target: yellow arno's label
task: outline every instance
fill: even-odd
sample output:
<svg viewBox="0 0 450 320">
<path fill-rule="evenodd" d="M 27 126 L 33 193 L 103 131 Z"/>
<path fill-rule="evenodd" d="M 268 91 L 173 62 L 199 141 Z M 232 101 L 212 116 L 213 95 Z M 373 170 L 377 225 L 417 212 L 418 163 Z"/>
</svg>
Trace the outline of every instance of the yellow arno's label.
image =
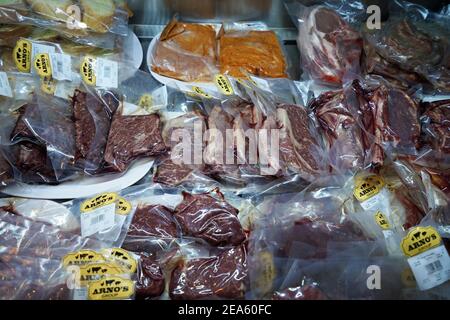
<svg viewBox="0 0 450 320">
<path fill-rule="evenodd" d="M 43 92 L 50 95 L 54 95 L 54 94 L 56 90 L 56 82 L 50 77 L 46 77 L 48 76 L 41 78 L 41 85 L 40 87 Z"/>
<path fill-rule="evenodd" d="M 86 56 L 81 64 L 80 69 L 80 73 L 83 80 L 83 81 L 89 85 L 95 86 L 96 84 L 95 66 L 96 60 L 94 57 Z"/>
<path fill-rule="evenodd" d="M 134 282 L 131 280 L 122 278 L 120 277 L 115 276 L 111 277 L 107 277 L 103 279 L 89 283 L 88 286 L 88 298 L 91 300 L 107 300 L 124 299 L 128 299 L 132 297 L 134 293 Z"/>
<path fill-rule="evenodd" d="M 105 261 L 105 257 L 103 255 L 92 250 L 81 250 L 79 251 L 70 253 L 63 257 L 62 262 L 63 262 L 63 266 L 66 267 L 72 265 L 81 265 L 89 263 Z"/>
<path fill-rule="evenodd" d="M 137 262 L 135 258 L 127 251 L 123 249 L 119 248 L 111 248 L 113 249 L 108 249 L 104 250 L 105 254 L 108 258 L 111 261 L 118 264 L 128 272 L 131 273 L 135 273 L 137 269 Z"/>
<path fill-rule="evenodd" d="M 441 242 L 441 238 L 437 230 L 430 226 L 426 227 L 415 227 L 409 231 L 406 237 L 404 237 L 401 243 L 401 248 L 405 255 L 410 257 L 415 256 L 428 250 L 435 247 L 439 246 Z"/>
<path fill-rule="evenodd" d="M 81 212 L 86 213 L 92 211 L 96 209 L 110 204 L 115 203 L 119 196 L 115 193 L 105 193 L 103 194 L 102 194 L 87 200 L 82 203 L 81 208 Z"/>
<path fill-rule="evenodd" d="M 41 53 L 36 56 L 34 60 L 34 66 L 39 76 L 44 77 L 51 77 L 52 73 L 51 63 L 50 61 L 50 57 L 48 53 Z"/>
<path fill-rule="evenodd" d="M 21 39 L 17 41 L 16 45 L 13 50 L 13 60 L 18 70 L 22 72 L 30 72 L 31 70 L 31 60 L 32 48 L 32 44 L 29 40 Z"/>
<path fill-rule="evenodd" d="M 192 89 L 194 92 L 195 93 L 199 95 L 209 99 L 210 98 L 212 97 L 204 91 L 204 90 L 197 86 L 193 86 Z"/>
<path fill-rule="evenodd" d="M 354 196 L 360 201 L 365 201 L 369 199 L 380 192 L 385 185 L 384 180 L 379 176 L 375 175 L 371 175 L 363 178 L 357 178 L 355 182 Z"/>
<path fill-rule="evenodd" d="M 148 94 L 145 94 L 141 96 L 139 100 L 138 105 L 139 106 L 144 109 L 146 110 L 150 110 L 153 105 L 153 99 L 152 95 Z"/>
<path fill-rule="evenodd" d="M 248 88 L 250 88 L 250 86 L 245 82 L 247 81 L 251 82 L 254 86 L 258 87 L 258 85 L 255 80 L 250 77 L 248 78 L 237 78 L 237 81 L 242 85 Z"/>
<path fill-rule="evenodd" d="M 256 279 L 258 290 L 261 294 L 265 294 L 271 291 L 273 286 L 273 282 L 276 276 L 276 271 L 274 263 L 272 253 L 265 251 L 260 252 L 258 257 L 259 263 L 258 263 L 261 269 L 260 275 Z"/>
<path fill-rule="evenodd" d="M 376 223 L 380 226 L 381 229 L 386 230 L 390 229 L 391 227 L 387 218 L 381 211 L 377 211 L 374 218 L 375 218 Z"/>
<path fill-rule="evenodd" d="M 224 95 L 232 95 L 234 92 L 230 82 L 229 81 L 227 77 L 221 74 L 217 74 L 215 77 L 215 81 L 216 85 L 219 89 Z"/>
<path fill-rule="evenodd" d="M 118 202 L 116 206 L 116 214 L 125 215 L 129 214 L 131 212 L 132 206 L 130 202 L 129 202 L 125 199 L 121 197 L 119 197 L 118 200 Z"/>
<path fill-rule="evenodd" d="M 90 282 L 99 280 L 108 276 L 111 276 L 125 274 L 126 272 L 121 268 L 119 266 L 108 263 L 91 263 L 93 264 L 84 265 L 80 267 L 79 276 L 80 286 L 86 286 Z"/>
<path fill-rule="evenodd" d="M 401 280 L 403 284 L 407 287 L 413 288 L 411 287 L 416 287 L 416 281 L 413 273 L 411 269 L 412 268 L 406 268 L 402 271 L 401 276 Z"/>
</svg>

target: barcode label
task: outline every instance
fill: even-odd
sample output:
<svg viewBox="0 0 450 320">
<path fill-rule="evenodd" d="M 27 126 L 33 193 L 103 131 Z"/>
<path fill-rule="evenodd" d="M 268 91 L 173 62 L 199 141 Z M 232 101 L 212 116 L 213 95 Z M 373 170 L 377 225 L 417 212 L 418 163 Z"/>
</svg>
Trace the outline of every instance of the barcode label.
<svg viewBox="0 0 450 320">
<path fill-rule="evenodd" d="M 115 215 L 116 203 L 110 204 L 91 211 L 85 213 L 81 213 L 81 231 L 82 237 L 88 237 L 99 232 L 112 228 L 115 224 Z"/>
<path fill-rule="evenodd" d="M 52 75 L 54 79 L 64 81 L 62 80 L 67 80 L 71 81 L 72 79 L 72 70 L 71 58 L 70 56 L 66 54 L 53 53 L 49 55 L 51 56 L 50 57 L 52 69 Z"/>
<path fill-rule="evenodd" d="M 114 88 L 118 88 L 118 62 L 110 60 L 101 58 L 97 58 L 96 63 L 96 85 L 99 87 Z"/>
<path fill-rule="evenodd" d="M 436 261 L 427 265 L 425 265 L 426 270 L 428 273 L 428 275 L 432 275 L 431 274 L 442 270 L 443 268 L 443 267 L 440 261 L 438 261 L 440 260 Z"/>
<path fill-rule="evenodd" d="M 4 72 L 0 72 L 0 95 L 2 96 L 11 97 L 11 98 L 13 97 L 11 87 L 9 83 L 8 77 L 6 73 Z"/>
<path fill-rule="evenodd" d="M 408 262 L 412 270 L 418 286 L 420 290 L 427 290 L 437 286 L 449 280 L 450 280 L 450 258 L 444 246 L 442 244 L 441 246 L 428 250 L 416 256 L 409 258 Z"/>
</svg>

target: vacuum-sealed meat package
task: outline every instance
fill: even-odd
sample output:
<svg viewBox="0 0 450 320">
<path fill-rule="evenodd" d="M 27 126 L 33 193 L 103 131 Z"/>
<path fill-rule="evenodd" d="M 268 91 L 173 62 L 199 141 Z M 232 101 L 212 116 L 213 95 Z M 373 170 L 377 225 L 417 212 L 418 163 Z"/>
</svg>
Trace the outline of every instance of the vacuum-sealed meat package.
<svg viewBox="0 0 450 320">
<path fill-rule="evenodd" d="M 294 16 L 295 22 L 298 26 L 299 30 L 299 34 L 297 42 L 301 57 L 301 66 L 306 75 L 310 79 L 333 85 L 339 85 L 344 83 L 344 78 L 347 73 L 357 74 L 360 70 L 360 62 L 363 46 L 363 41 L 360 33 L 351 26 L 344 18 L 340 16 L 340 11 L 345 6 L 341 6 L 336 12 L 333 8 L 326 5 L 319 5 L 308 7 L 296 2 L 287 5 L 290 14 Z M 356 8 L 360 2 L 355 2 Z"/>
<path fill-rule="evenodd" d="M 104 160 L 104 154 L 107 142 L 112 117 L 118 106 L 119 102 L 117 98 L 110 92 L 106 92 L 102 98 L 100 98 L 93 94 L 76 90 L 72 98 L 73 112 L 75 124 L 76 151 L 75 158 L 76 165 L 81 167 L 85 171 L 89 173 L 94 173 L 102 167 Z"/>
<path fill-rule="evenodd" d="M 172 271 L 169 286 L 169 294 L 172 299 L 177 300 L 222 299 L 243 299 L 247 286 L 247 251 L 244 244 L 233 248 L 227 249 L 210 257 L 190 258 L 181 261 L 177 267 Z"/>
<path fill-rule="evenodd" d="M 202 239 L 214 246 L 222 246 L 239 245 L 247 238 L 238 218 L 238 210 L 226 202 L 223 194 L 216 190 L 216 192 L 211 194 L 192 194 L 185 192 L 183 194 L 183 201 L 176 207 L 174 216 L 180 225 L 185 235 Z"/>
<path fill-rule="evenodd" d="M 216 32 L 213 26 L 209 25 L 198 24 L 181 22 L 174 19 L 165 27 L 157 42 L 150 62 L 152 71 L 164 76 L 184 81 L 212 81 L 214 76 L 217 72 L 216 63 Z"/>
<path fill-rule="evenodd" d="M 383 23 L 381 28 L 372 30 L 365 30 L 364 34 L 367 49 L 365 65 L 369 67 L 366 72 L 383 75 L 379 70 L 385 67 L 393 69 L 389 78 L 403 78 L 402 83 L 404 87 L 411 87 L 419 85 L 423 85 L 427 91 L 440 91 L 449 92 L 448 80 L 450 75 L 449 63 L 448 40 L 450 33 L 447 25 L 450 21 L 448 16 L 430 11 L 424 7 L 404 1 L 394 1 L 389 4 L 390 18 Z M 372 60 L 373 56 L 377 57 L 378 62 Z"/>
<path fill-rule="evenodd" d="M 219 60 L 220 70 L 222 74 L 227 74 L 237 78 L 247 78 L 247 73 L 264 78 L 287 78 L 287 64 L 277 36 L 273 31 L 265 30 L 253 30 L 250 28 L 239 28 L 239 26 L 233 25 L 229 26 L 225 25 L 221 31 L 219 39 Z"/>
</svg>

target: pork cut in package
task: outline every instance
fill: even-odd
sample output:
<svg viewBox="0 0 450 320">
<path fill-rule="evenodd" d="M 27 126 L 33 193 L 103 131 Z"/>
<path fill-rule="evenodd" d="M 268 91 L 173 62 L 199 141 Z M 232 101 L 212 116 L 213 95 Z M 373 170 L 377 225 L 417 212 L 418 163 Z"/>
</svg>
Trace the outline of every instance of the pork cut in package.
<svg viewBox="0 0 450 320">
<path fill-rule="evenodd" d="M 304 79 L 308 79 L 315 80 L 319 82 L 338 86 L 344 83 L 347 73 L 360 73 L 360 62 L 363 46 L 363 41 L 359 32 L 348 20 L 352 22 L 358 18 L 358 7 L 362 12 L 364 8 L 362 3 L 356 2 L 351 6 L 345 4 L 345 2 L 338 1 L 337 3 L 330 2 L 326 2 L 322 5 L 306 6 L 297 2 L 287 3 L 286 6 L 299 30 L 297 42 L 301 57 L 300 65 L 304 73 Z"/>
</svg>

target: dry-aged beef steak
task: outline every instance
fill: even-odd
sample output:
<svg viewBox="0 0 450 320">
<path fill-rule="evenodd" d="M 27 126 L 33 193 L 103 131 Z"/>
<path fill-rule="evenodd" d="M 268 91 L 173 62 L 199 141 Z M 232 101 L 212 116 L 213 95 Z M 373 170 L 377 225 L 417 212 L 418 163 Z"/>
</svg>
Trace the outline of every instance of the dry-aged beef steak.
<svg viewBox="0 0 450 320">
<path fill-rule="evenodd" d="M 162 295 L 164 291 L 165 285 L 165 279 L 161 267 L 153 256 L 146 253 L 139 253 L 140 260 L 140 264 L 137 271 L 136 294 L 136 299 L 141 300 L 146 300 L 158 297 Z"/>
<path fill-rule="evenodd" d="M 333 83 L 341 83 L 345 72 L 351 70 L 358 70 L 362 51 L 363 42 L 359 33 L 354 30 L 334 11 L 322 6 L 317 6 L 310 10 L 304 18 L 304 22 L 299 26 L 299 35 L 298 44 L 301 54 L 304 68 L 310 73 L 312 78 L 315 79 Z"/>
<path fill-rule="evenodd" d="M 107 93 L 103 99 L 88 93 L 76 90 L 72 99 L 73 110 L 74 114 L 76 141 L 76 147 L 75 160 L 77 165 L 88 172 L 94 172 L 98 170 L 102 164 L 110 127 L 112 117 L 118 105 L 118 101 L 111 93 Z"/>
<path fill-rule="evenodd" d="M 365 38 L 371 46 L 366 46 L 366 58 L 369 62 L 364 63 L 367 65 L 378 65 L 379 68 L 373 70 L 375 74 L 385 75 L 378 69 L 384 69 L 380 65 L 389 66 L 394 66 L 398 71 L 392 70 L 390 77 L 397 79 L 401 79 L 404 85 L 413 86 L 411 85 L 427 82 L 431 83 L 435 88 L 449 90 L 450 66 L 448 63 L 448 55 L 447 51 L 448 43 L 448 35 L 441 32 L 439 26 L 430 25 L 425 27 L 420 22 L 414 22 L 407 18 L 393 18 L 384 24 L 381 30 L 374 32 L 367 32 Z M 382 63 L 370 61 L 375 56 L 372 51 L 372 49 L 379 58 Z"/>
<path fill-rule="evenodd" d="M 147 205 L 143 206 L 138 206 L 134 214 L 127 236 L 152 237 L 174 238 L 178 236 L 177 227 L 171 210 L 161 205 Z"/>
<path fill-rule="evenodd" d="M 280 128 L 280 155 L 287 169 L 293 169 L 294 172 L 298 172 L 309 180 L 318 171 L 319 167 L 316 154 L 318 150 L 318 145 L 316 139 L 312 134 L 309 127 L 309 118 L 305 108 L 301 106 L 284 104 L 277 107 L 277 117 Z"/>
<path fill-rule="evenodd" d="M 244 244 L 243 245 L 230 249 L 214 257 L 193 259 L 183 263 L 173 270 L 170 282 L 169 293 L 171 299 L 178 300 L 209 299 L 243 299 L 246 288 L 247 278 L 248 273 L 247 266 L 247 254 Z"/>
<path fill-rule="evenodd" d="M 183 191 L 183 201 L 175 208 L 175 218 L 180 225 L 185 235 L 202 239 L 215 246 L 239 245 L 246 237 L 237 215 L 239 211 L 225 201 L 222 194 L 217 191 L 217 199 L 208 194 L 191 194 Z"/>
<path fill-rule="evenodd" d="M 115 112 L 110 130 L 105 153 L 105 161 L 117 171 L 121 172 L 125 170 L 131 161 L 139 157 L 152 156 L 156 156 L 165 152 L 166 148 L 161 135 L 161 130 L 160 117 L 156 114 L 132 116 L 125 116 Z"/>
<path fill-rule="evenodd" d="M 434 150 L 441 154 L 450 154 L 450 100 L 443 100 L 430 103 L 423 103 L 422 106 L 425 110 L 422 115 L 421 118 L 424 125 L 425 136 L 425 142 L 430 144 Z"/>
</svg>

